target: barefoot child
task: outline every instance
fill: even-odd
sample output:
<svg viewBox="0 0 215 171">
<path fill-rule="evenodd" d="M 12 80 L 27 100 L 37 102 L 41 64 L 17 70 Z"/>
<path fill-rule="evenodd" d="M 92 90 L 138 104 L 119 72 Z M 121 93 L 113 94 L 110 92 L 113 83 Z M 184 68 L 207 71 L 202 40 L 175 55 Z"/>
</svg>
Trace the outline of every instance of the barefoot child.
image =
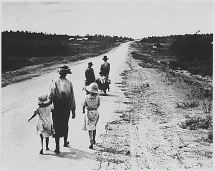
<svg viewBox="0 0 215 171">
<path fill-rule="evenodd" d="M 90 93 L 86 98 L 83 105 L 83 113 L 85 113 L 85 106 L 87 110 L 86 119 L 87 124 L 87 128 L 89 133 L 90 144 L 89 148 L 92 149 L 93 149 L 93 144 L 97 143 L 96 142 L 95 140 L 96 132 L 96 127 L 99 117 L 99 115 L 98 110 L 97 110 L 100 105 L 100 97 L 98 95 L 98 87 L 97 83 L 92 83 L 88 86 L 86 86 L 86 90 Z"/>
<path fill-rule="evenodd" d="M 44 103 L 47 99 L 47 95 L 42 95 L 38 97 L 39 102 L 38 103 L 39 107 L 35 110 L 33 115 L 32 116 L 28 121 L 28 122 L 37 115 L 38 115 L 39 119 L 37 124 L 36 125 L 37 133 L 39 133 L 40 134 L 41 142 L 42 149 L 40 150 L 40 154 L 43 154 L 43 139 L 45 136 L 46 142 L 46 150 L 49 150 L 49 146 L 48 148 L 49 142 L 49 137 L 53 135 L 53 124 L 51 116 L 52 105 L 47 104 L 49 105 L 42 104 L 43 101 Z"/>
</svg>

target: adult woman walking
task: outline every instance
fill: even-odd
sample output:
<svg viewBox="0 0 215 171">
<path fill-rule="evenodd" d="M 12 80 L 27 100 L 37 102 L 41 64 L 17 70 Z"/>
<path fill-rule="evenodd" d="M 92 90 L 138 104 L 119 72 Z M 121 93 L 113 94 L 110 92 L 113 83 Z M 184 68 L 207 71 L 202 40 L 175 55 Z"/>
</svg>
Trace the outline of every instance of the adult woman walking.
<svg viewBox="0 0 215 171">
<path fill-rule="evenodd" d="M 99 117 L 99 115 L 98 110 L 97 110 L 100 105 L 100 97 L 98 95 L 98 87 L 97 83 L 92 83 L 88 86 L 86 86 L 86 90 L 90 93 L 86 98 L 83 105 L 83 113 L 85 113 L 85 106 L 87 110 L 87 115 L 86 113 L 87 119 L 87 128 L 89 132 L 90 145 L 89 148 L 92 149 L 93 149 L 93 144 L 97 143 L 96 142 L 95 140 L 96 134 L 96 127 Z"/>
<path fill-rule="evenodd" d="M 105 63 L 101 64 L 100 71 L 106 78 L 109 78 L 110 67 L 110 63 L 106 61 L 108 60 L 107 56 L 105 56 L 102 58 L 104 62 Z"/>
<path fill-rule="evenodd" d="M 49 96 L 50 101 L 49 102 L 54 104 L 54 108 L 52 112 L 53 124 L 53 128 L 54 126 L 55 133 L 54 137 L 55 137 L 56 146 L 55 153 L 60 153 L 59 142 L 61 137 L 64 137 L 64 147 L 68 147 L 69 143 L 67 140 L 68 136 L 68 125 L 70 114 L 70 109 L 72 112 L 72 116 L 73 120 L 75 117 L 75 113 L 76 107 L 75 100 L 72 83 L 68 80 L 66 79 L 66 75 L 71 73 L 70 68 L 69 70 L 68 66 L 64 65 L 65 66 L 60 67 L 59 73 L 60 77 L 52 81 L 51 85 L 50 86 L 50 98 Z"/>
<path fill-rule="evenodd" d="M 110 65 L 110 63 L 106 61 L 108 60 L 107 56 L 104 56 L 103 58 L 104 62 L 102 65 L 101 63 L 100 72 L 101 73 L 108 79 L 109 79 Z M 108 85 L 108 92 L 110 90 L 109 83 Z"/>
</svg>

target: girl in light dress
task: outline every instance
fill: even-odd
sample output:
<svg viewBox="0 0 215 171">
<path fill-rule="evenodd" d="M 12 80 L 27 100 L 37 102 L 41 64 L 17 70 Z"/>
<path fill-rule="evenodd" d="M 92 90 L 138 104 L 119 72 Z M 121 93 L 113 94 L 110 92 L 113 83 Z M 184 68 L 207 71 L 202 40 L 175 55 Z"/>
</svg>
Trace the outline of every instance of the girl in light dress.
<svg viewBox="0 0 215 171">
<path fill-rule="evenodd" d="M 87 95 L 83 104 L 83 112 L 85 115 L 85 108 L 87 109 L 86 120 L 86 126 L 89 133 L 90 144 L 89 148 L 92 149 L 93 149 L 93 144 L 96 144 L 95 138 L 96 136 L 96 128 L 99 117 L 99 115 L 98 110 L 97 110 L 100 105 L 100 98 L 98 95 L 99 90 L 98 87 L 97 83 L 92 83 L 88 86 L 86 86 L 86 91 L 90 93 Z"/>
<path fill-rule="evenodd" d="M 53 106 L 48 104 L 49 105 L 41 103 L 47 101 L 47 94 L 46 94 L 38 97 L 39 102 L 38 103 L 38 107 L 34 112 L 34 113 L 30 119 L 28 119 L 28 123 L 32 119 L 37 115 L 38 115 L 39 119 L 36 125 L 36 128 L 37 132 L 40 136 L 41 140 L 41 144 L 42 148 L 39 153 L 42 154 L 43 154 L 43 140 L 45 136 L 46 142 L 46 150 L 49 150 L 49 146 L 48 148 L 49 142 L 49 137 L 53 135 L 54 135 L 54 133 L 52 117 L 51 113 Z"/>
</svg>

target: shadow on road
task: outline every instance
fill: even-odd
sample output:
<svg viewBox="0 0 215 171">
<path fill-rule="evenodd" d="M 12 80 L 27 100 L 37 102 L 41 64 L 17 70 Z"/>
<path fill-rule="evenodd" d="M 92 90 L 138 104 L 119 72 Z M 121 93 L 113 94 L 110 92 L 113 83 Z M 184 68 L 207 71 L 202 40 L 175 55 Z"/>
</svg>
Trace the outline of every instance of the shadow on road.
<svg viewBox="0 0 215 171">
<path fill-rule="evenodd" d="M 81 159 L 85 158 L 93 160 L 96 160 L 96 156 L 95 154 L 84 151 L 78 149 L 70 148 L 70 151 L 72 152 L 62 152 L 59 154 L 51 153 L 45 154 L 48 155 L 55 156 L 63 158 L 78 160 L 83 160 Z"/>
<path fill-rule="evenodd" d="M 105 94 L 101 93 L 103 94 L 99 94 L 99 96 L 104 96 L 115 97 L 119 97 L 117 95 L 109 94 Z"/>
</svg>

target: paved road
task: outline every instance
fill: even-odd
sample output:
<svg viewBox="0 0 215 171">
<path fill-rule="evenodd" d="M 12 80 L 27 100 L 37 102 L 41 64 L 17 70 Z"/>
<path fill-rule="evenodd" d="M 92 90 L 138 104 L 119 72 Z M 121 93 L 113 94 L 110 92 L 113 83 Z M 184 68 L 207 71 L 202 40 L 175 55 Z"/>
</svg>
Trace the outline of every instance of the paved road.
<svg viewBox="0 0 215 171">
<path fill-rule="evenodd" d="M 82 169 L 92 170 L 97 163 L 94 153 L 96 151 L 88 149 L 89 141 L 87 132 L 81 130 L 83 121 L 83 117 L 81 103 L 85 97 L 85 93 L 82 89 L 84 85 L 84 70 L 86 69 L 88 61 L 92 61 L 96 77 L 98 77 L 99 69 L 104 55 L 68 64 L 73 74 L 66 76 L 73 84 L 77 104 L 76 117 L 74 120 L 70 119 L 69 128 L 69 140 L 71 144 L 70 148 L 63 147 L 63 139 L 61 139 L 61 154 L 57 155 L 53 152 L 55 148 L 54 138 L 50 138 L 50 151 L 45 151 L 46 155 L 39 155 L 40 147 L 40 136 L 35 134 L 36 130 L 35 125 L 38 118 L 34 118 L 31 122 L 27 122 L 28 118 L 33 114 L 33 112 L 37 107 L 37 98 L 38 94 L 48 91 L 48 87 L 52 79 L 58 77 L 57 71 L 53 71 L 52 73 L 48 73 L 36 78 L 7 86 L 7 87 L 2 88 L 1 97 L 2 95 L 1 108 L 1 170 L 68 170 L 75 169 L 84 170 Z M 106 54 L 108 56 L 111 67 L 110 79 L 112 80 L 111 89 L 108 96 L 101 96 L 101 106 L 99 110 L 101 116 L 98 125 L 97 141 L 99 141 L 99 135 L 105 131 L 104 127 L 105 123 L 109 120 L 109 116 L 112 110 L 114 103 L 113 99 L 118 97 L 114 96 L 116 89 L 115 80 L 121 71 L 121 66 L 125 63 L 126 55 L 127 57 L 129 43 L 125 43 Z"/>
</svg>

